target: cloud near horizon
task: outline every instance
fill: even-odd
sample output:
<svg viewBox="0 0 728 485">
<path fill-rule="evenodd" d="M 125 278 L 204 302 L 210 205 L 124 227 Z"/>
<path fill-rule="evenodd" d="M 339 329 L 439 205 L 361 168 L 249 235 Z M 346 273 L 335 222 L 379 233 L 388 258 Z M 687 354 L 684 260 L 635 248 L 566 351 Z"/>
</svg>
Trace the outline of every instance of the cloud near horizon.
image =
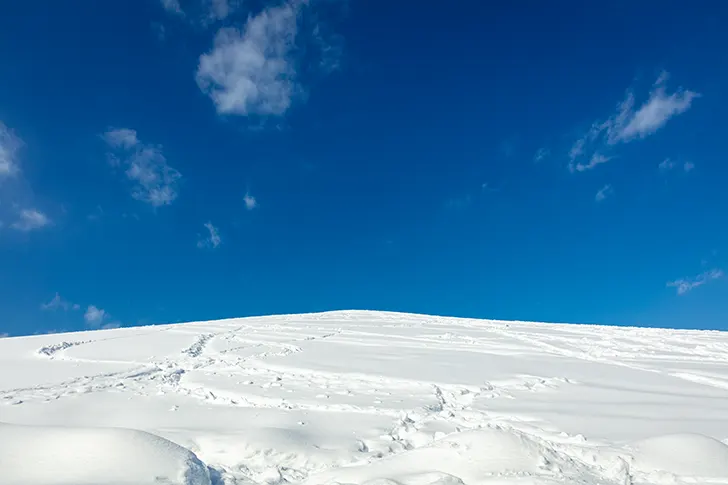
<svg viewBox="0 0 728 485">
<path fill-rule="evenodd" d="M 684 278 L 672 281 L 667 283 L 667 287 L 675 287 L 678 295 L 683 295 L 694 289 L 711 281 L 719 279 L 724 276 L 724 272 L 720 269 L 716 268 L 702 273 L 692 278 Z"/>
</svg>

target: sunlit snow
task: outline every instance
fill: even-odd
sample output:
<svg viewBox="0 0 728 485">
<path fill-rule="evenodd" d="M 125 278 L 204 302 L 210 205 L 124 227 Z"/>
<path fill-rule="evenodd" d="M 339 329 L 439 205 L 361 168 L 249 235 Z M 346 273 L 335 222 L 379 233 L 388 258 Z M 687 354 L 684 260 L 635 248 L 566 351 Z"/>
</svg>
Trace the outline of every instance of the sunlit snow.
<svg viewBox="0 0 728 485">
<path fill-rule="evenodd" d="M 388 313 L 351 311 L 319 314 L 264 317 L 4 339 L 0 340 L 0 482 L 5 485 L 202 485 L 367 484 L 371 485 L 640 484 L 728 484 L 728 333 L 489 321 Z"/>
</svg>

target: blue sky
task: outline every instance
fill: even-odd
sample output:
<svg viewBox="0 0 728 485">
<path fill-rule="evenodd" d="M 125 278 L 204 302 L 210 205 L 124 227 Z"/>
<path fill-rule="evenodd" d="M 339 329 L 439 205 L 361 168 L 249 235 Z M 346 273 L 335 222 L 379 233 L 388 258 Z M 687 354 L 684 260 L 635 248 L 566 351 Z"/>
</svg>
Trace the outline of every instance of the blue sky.
<svg viewBox="0 0 728 485">
<path fill-rule="evenodd" d="M 661 2 L 462 2 L 454 4 L 340 0 L 141 0 L 109 2 L 3 2 L 0 37 L 0 333 L 21 334 L 265 314 L 348 309 L 377 309 L 489 318 L 720 329 L 728 329 L 728 173 L 723 138 L 728 129 L 728 37 L 724 36 L 728 5 L 717 1 L 670 9 Z"/>
</svg>

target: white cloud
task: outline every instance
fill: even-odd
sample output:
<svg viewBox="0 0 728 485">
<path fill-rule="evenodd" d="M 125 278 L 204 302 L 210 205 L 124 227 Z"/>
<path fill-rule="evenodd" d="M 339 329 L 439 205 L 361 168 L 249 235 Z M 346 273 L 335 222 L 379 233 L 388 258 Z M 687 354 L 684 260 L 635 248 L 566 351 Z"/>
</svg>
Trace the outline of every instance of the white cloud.
<svg viewBox="0 0 728 485">
<path fill-rule="evenodd" d="M 724 272 L 719 269 L 711 269 L 692 278 L 680 279 L 666 283 L 668 287 L 675 287 L 678 295 L 683 295 L 695 288 L 704 285 L 710 281 L 722 278 L 724 276 Z"/>
<path fill-rule="evenodd" d="M 9 334 L 5 332 L 1 332 L 3 333 L 0 333 L 0 338 L 5 338 L 9 337 Z"/>
<path fill-rule="evenodd" d="M 179 0 L 161 0 L 161 3 L 165 10 L 172 13 L 182 16 L 185 15 L 181 7 Z"/>
<path fill-rule="evenodd" d="M 209 16 L 214 19 L 218 20 L 222 20 L 226 18 L 231 12 L 233 7 L 228 0 L 209 0 Z"/>
<path fill-rule="evenodd" d="M 24 209 L 20 211 L 20 216 L 19 220 L 12 224 L 11 227 L 18 230 L 26 232 L 45 227 L 51 223 L 50 219 L 43 213 L 34 209 Z"/>
<path fill-rule="evenodd" d="M 221 244 L 221 239 L 218 230 L 211 222 L 208 222 L 203 225 L 209 231 L 209 236 L 202 240 L 198 241 L 197 246 L 201 248 L 209 247 L 216 248 Z"/>
<path fill-rule="evenodd" d="M 181 174 L 175 169 L 168 165 L 161 146 L 142 143 L 138 138 L 135 130 L 123 128 L 110 130 L 101 136 L 113 151 L 109 155 L 114 162 L 126 166 L 126 177 L 134 183 L 132 190 L 132 197 L 156 207 L 170 204 L 178 197 L 178 184 Z"/>
<path fill-rule="evenodd" d="M 160 0 L 162 7 L 170 13 L 180 18 L 185 18 L 192 24 L 198 24 L 203 27 L 205 27 L 217 21 L 223 20 L 226 18 L 242 4 L 242 0 L 195 0 L 191 2 L 185 2 L 185 9 L 182 8 L 182 3 L 178 0 Z"/>
<path fill-rule="evenodd" d="M 93 305 L 89 305 L 84 315 L 84 318 L 87 324 L 96 326 L 101 324 L 108 315 L 104 310 L 97 307 Z"/>
<path fill-rule="evenodd" d="M 676 165 L 676 163 L 668 158 L 667 158 L 661 162 L 658 166 L 658 168 L 662 171 L 668 171 L 673 169 Z"/>
<path fill-rule="evenodd" d="M 668 158 L 659 163 L 658 168 L 663 172 L 667 172 L 677 168 L 678 164 L 674 161 Z M 682 170 L 686 173 L 692 171 L 695 167 L 695 163 L 688 161 L 682 164 Z"/>
<path fill-rule="evenodd" d="M 588 164 L 577 163 L 574 166 L 573 161 L 570 165 L 570 169 L 572 172 L 576 171 L 581 172 L 595 168 L 596 166 L 607 162 L 613 158 L 605 156 L 599 153 L 594 153 L 591 158 Z"/>
<path fill-rule="evenodd" d="M 135 130 L 124 128 L 112 129 L 103 134 L 102 137 L 111 148 L 124 148 L 129 149 L 135 147 L 140 143 L 137 136 L 137 132 Z"/>
<path fill-rule="evenodd" d="M 688 110 L 693 100 L 700 95 L 692 91 L 684 91 L 680 90 L 667 96 L 664 86 L 660 85 L 651 93 L 649 98 L 629 119 L 626 125 L 617 127 L 614 141 L 627 141 L 637 138 L 644 138 L 654 133 L 664 126 L 669 119 Z"/>
<path fill-rule="evenodd" d="M 80 310 L 80 305 L 69 302 L 64 300 L 57 292 L 51 301 L 47 303 L 41 305 L 41 309 L 46 310 L 62 310 L 67 311 L 71 309 L 76 310 Z"/>
<path fill-rule="evenodd" d="M 200 56 L 196 79 L 200 89 L 212 99 L 219 113 L 242 115 L 283 115 L 288 109 L 297 90 L 295 61 L 292 57 L 297 31 L 298 4 L 292 0 L 279 6 L 265 9 L 257 15 L 249 17 L 242 31 L 234 28 L 224 28 L 218 31 L 212 51 Z"/>
<path fill-rule="evenodd" d="M 541 161 L 550 155 L 550 150 L 546 148 L 540 148 L 536 153 L 534 157 L 534 162 L 539 162 Z"/>
<path fill-rule="evenodd" d="M 693 100 L 700 96 L 698 93 L 680 88 L 672 94 L 668 94 L 665 85 L 669 77 L 668 72 L 662 72 L 658 78 L 649 94 L 648 99 L 635 110 L 635 97 L 633 91 L 628 91 L 624 100 L 618 104 L 616 113 L 604 121 L 598 121 L 593 124 L 584 136 L 575 141 L 569 152 L 570 162 L 569 166 L 572 171 L 580 165 L 575 164 L 576 160 L 590 153 L 593 158 L 595 152 L 622 143 L 644 138 L 655 133 L 661 128 L 672 118 L 688 110 L 692 104 Z M 589 167 L 590 163 L 582 166 Z"/>
<path fill-rule="evenodd" d="M 256 208 L 258 204 L 256 198 L 248 193 L 244 196 L 244 203 L 247 210 L 252 210 Z"/>
<path fill-rule="evenodd" d="M 23 142 L 0 120 L 0 179 L 14 175 L 19 172 L 19 167 L 17 159 L 17 151 L 23 146 Z"/>
<path fill-rule="evenodd" d="M 607 184 L 598 191 L 595 197 L 596 202 L 600 202 L 604 200 L 609 196 L 613 194 L 613 190 L 611 185 Z"/>
</svg>

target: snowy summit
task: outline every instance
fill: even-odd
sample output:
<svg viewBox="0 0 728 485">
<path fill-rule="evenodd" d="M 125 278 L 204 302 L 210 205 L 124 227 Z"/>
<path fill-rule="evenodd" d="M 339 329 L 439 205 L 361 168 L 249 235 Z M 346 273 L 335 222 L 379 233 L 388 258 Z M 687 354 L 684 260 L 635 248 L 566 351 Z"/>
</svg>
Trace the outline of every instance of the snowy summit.
<svg viewBox="0 0 728 485">
<path fill-rule="evenodd" d="M 393 313 L 348 311 L 317 314 L 262 317 L 2 339 L 0 349 L 0 482 L 4 485 L 322 485 L 326 484 L 383 485 L 565 485 L 728 484 L 728 333 L 568 325 L 447 318 Z"/>
</svg>

